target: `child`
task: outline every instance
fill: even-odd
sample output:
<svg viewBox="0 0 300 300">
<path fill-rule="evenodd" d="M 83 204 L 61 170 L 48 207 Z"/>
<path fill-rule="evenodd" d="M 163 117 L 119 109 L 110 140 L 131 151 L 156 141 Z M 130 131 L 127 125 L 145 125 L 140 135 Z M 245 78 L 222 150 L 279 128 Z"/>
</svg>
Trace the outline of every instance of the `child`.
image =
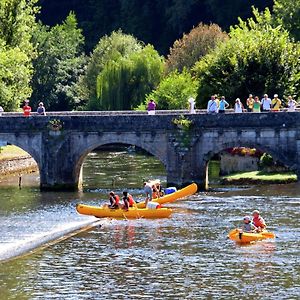
<svg viewBox="0 0 300 300">
<path fill-rule="evenodd" d="M 124 191 L 123 194 L 123 203 L 124 201 L 123 209 L 128 211 L 129 207 L 133 207 L 135 204 L 135 202 L 132 196 L 133 195 L 131 195 L 126 191 Z"/>
<path fill-rule="evenodd" d="M 108 207 L 112 209 L 116 209 L 120 207 L 119 206 L 120 197 L 113 192 L 112 190 L 109 194 L 109 198 L 110 204 Z"/>
<path fill-rule="evenodd" d="M 264 220 L 260 215 L 259 211 L 258 210 L 254 210 L 252 213 L 253 219 L 252 218 L 252 223 L 255 225 L 260 233 L 261 231 L 266 229 L 266 224 Z"/>
<path fill-rule="evenodd" d="M 245 216 L 243 219 L 242 231 L 245 232 L 255 232 L 257 231 L 257 227 L 251 222 L 251 218 L 249 216 Z"/>
</svg>

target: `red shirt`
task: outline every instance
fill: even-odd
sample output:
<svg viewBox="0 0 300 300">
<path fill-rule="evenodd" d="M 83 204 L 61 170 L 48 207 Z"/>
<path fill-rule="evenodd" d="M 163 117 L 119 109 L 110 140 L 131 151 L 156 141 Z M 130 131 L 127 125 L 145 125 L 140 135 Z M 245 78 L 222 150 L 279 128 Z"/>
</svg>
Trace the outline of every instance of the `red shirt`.
<svg viewBox="0 0 300 300">
<path fill-rule="evenodd" d="M 265 228 L 266 226 L 265 222 L 263 218 L 259 216 L 255 217 L 254 217 L 252 221 L 253 223 L 256 227 Z"/>
<path fill-rule="evenodd" d="M 25 105 L 24 107 L 23 105 L 23 112 L 24 116 L 29 116 L 31 112 L 31 107 L 29 105 Z"/>
</svg>

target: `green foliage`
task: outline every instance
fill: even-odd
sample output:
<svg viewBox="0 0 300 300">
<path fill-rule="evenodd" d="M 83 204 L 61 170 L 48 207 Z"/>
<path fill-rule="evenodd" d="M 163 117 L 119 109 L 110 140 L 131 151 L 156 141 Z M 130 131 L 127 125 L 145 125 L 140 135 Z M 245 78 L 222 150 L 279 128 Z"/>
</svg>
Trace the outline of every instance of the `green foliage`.
<svg viewBox="0 0 300 300">
<path fill-rule="evenodd" d="M 198 85 L 197 81 L 193 79 L 190 73 L 185 70 L 181 73 L 176 71 L 171 73 L 161 81 L 157 89 L 147 96 L 147 100 L 154 99 L 159 109 L 186 109 L 188 105 L 188 98 L 192 97 L 196 97 Z"/>
<path fill-rule="evenodd" d="M 133 52 L 127 57 L 121 57 L 114 61 L 109 61 L 97 78 L 97 102 L 91 102 L 90 108 L 97 110 L 127 110 L 132 109 L 144 101 L 145 95 L 149 93 L 156 87 L 160 80 L 163 68 L 163 60 L 152 46 L 149 45 L 138 51 Z"/>
<path fill-rule="evenodd" d="M 182 72 L 184 68 L 191 69 L 196 62 L 202 57 L 211 51 L 218 43 L 227 39 L 228 38 L 227 34 L 223 32 L 219 26 L 215 24 L 207 25 L 200 23 L 199 25 L 191 30 L 189 34 L 184 34 L 182 38 L 174 42 L 173 46 L 170 50 L 170 53 L 166 62 L 166 69 L 167 73 L 177 70 L 180 72 Z"/>
<path fill-rule="evenodd" d="M 181 115 L 177 118 L 175 118 L 172 120 L 173 124 L 177 125 L 178 128 L 188 131 L 191 127 L 193 125 L 193 121 L 191 120 L 190 120 L 183 115 Z"/>
<path fill-rule="evenodd" d="M 273 1 L 275 2 L 273 9 L 275 18 L 277 23 L 282 24 L 297 41 L 300 41 L 300 1 L 288 0 L 277 0 Z"/>
<path fill-rule="evenodd" d="M 0 3 L 0 85 L 0 105 L 7 111 L 16 110 L 20 105 L 23 100 L 30 96 L 31 92 L 31 89 L 29 85 L 32 75 L 32 68 L 31 59 L 36 55 L 31 41 L 32 33 L 35 27 L 35 16 L 37 9 L 35 6 L 36 0 L 2 0 Z"/>
<path fill-rule="evenodd" d="M 32 82 L 33 93 L 31 99 L 32 106 L 37 106 L 41 100 L 48 110 L 70 110 L 75 107 L 77 100 L 76 96 L 75 83 L 79 80 L 79 76 L 84 73 L 84 65 L 86 61 L 82 51 L 84 40 L 80 29 L 77 28 L 77 21 L 74 13 L 70 13 L 63 23 L 50 28 L 40 24 L 35 32 L 33 40 L 38 50 L 38 57 L 33 61 L 34 69 L 34 74 Z"/>
<path fill-rule="evenodd" d="M 249 93 L 255 94 L 260 96 L 265 93 L 271 94 L 276 93 L 281 95 L 286 94 L 300 95 L 299 85 L 300 81 L 299 70 L 300 72 L 300 60 L 299 62 L 300 49 L 299 45 L 294 43 L 290 40 L 288 32 L 281 28 L 272 26 L 272 17 L 268 9 L 261 15 L 254 9 L 254 18 L 249 19 L 245 22 L 241 20 L 239 25 L 231 29 L 230 34 L 230 39 L 226 42 L 217 47 L 213 53 L 207 55 L 196 64 L 194 69 L 199 81 L 198 99 L 201 99 L 203 107 L 209 96 L 216 93 L 224 95 L 229 99 L 234 99 L 238 97 L 245 99 Z"/>
<path fill-rule="evenodd" d="M 59 119 L 53 119 L 49 121 L 47 127 L 50 130 L 54 131 L 58 131 L 62 130 L 63 126 L 64 123 Z"/>
<path fill-rule="evenodd" d="M 260 161 L 260 165 L 262 168 L 265 167 L 272 166 L 274 163 L 272 156 L 269 154 L 265 153 L 261 156 Z"/>
<path fill-rule="evenodd" d="M 78 86 L 80 98 L 86 102 L 90 108 L 95 108 L 99 107 L 98 103 L 97 88 L 97 78 L 106 67 L 107 69 L 109 64 L 111 68 L 112 66 L 117 61 L 121 59 L 125 59 L 134 52 L 142 49 L 143 45 L 135 38 L 133 36 L 124 34 L 120 31 L 114 32 L 109 36 L 105 36 L 101 38 L 98 44 L 92 54 L 89 60 L 86 70 L 85 75 L 81 77 L 80 82 Z"/>
</svg>

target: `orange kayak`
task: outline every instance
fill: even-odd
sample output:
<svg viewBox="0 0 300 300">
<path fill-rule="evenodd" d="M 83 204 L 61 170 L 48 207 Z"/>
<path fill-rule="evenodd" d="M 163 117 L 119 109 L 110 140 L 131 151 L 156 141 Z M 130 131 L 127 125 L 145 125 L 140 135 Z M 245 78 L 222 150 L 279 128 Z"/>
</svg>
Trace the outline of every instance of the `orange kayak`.
<svg viewBox="0 0 300 300">
<path fill-rule="evenodd" d="M 166 208 L 150 209 L 146 208 L 142 209 L 136 208 L 131 208 L 127 211 L 122 209 L 111 209 L 106 206 L 100 207 L 81 204 L 77 204 L 76 207 L 77 212 L 81 214 L 94 216 L 100 218 L 106 218 L 106 217 L 118 219 L 130 219 L 145 218 L 149 219 L 162 218 L 166 218 L 170 216 L 172 212 L 172 209 Z"/>
<path fill-rule="evenodd" d="M 264 231 L 257 233 L 247 232 L 243 232 L 239 229 L 234 229 L 230 231 L 228 235 L 229 238 L 237 243 L 243 244 L 252 243 L 257 241 L 266 239 L 271 238 L 275 238 L 275 234 L 271 232 L 265 231 Z"/>
<path fill-rule="evenodd" d="M 192 183 L 186 187 L 170 194 L 166 195 L 162 197 L 153 199 L 152 202 L 155 202 L 161 204 L 170 203 L 188 196 L 192 195 L 196 193 L 198 189 L 198 187 L 196 183 Z M 137 203 L 137 207 L 140 208 L 145 208 L 145 203 L 144 201 L 142 202 Z"/>
</svg>

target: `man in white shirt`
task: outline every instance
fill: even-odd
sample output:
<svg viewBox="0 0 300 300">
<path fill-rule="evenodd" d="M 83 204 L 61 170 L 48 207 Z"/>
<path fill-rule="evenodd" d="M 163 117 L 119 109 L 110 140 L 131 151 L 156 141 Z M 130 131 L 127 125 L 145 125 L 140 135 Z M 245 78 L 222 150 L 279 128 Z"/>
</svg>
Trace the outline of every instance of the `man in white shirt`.
<svg viewBox="0 0 300 300">
<path fill-rule="evenodd" d="M 211 98 L 208 102 L 207 109 L 207 113 L 211 114 L 215 114 L 218 113 L 218 105 L 215 99 L 215 96 L 211 96 Z"/>
<path fill-rule="evenodd" d="M 272 102 L 270 98 L 269 99 L 267 94 L 264 94 L 264 96 L 261 101 L 262 109 L 263 113 L 265 110 L 265 112 L 269 111 L 267 112 L 271 111 L 271 104 Z"/>
</svg>

